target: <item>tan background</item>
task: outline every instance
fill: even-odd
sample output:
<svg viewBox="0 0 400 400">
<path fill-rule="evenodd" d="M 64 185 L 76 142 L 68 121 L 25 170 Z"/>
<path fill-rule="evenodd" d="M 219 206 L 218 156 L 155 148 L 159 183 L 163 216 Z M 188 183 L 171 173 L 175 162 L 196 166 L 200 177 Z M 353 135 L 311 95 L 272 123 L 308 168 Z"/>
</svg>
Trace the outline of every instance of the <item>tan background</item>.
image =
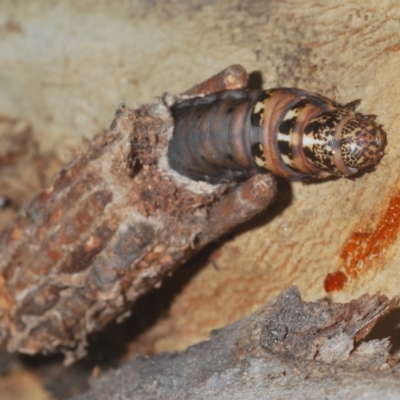
<svg viewBox="0 0 400 400">
<path fill-rule="evenodd" d="M 177 273 L 176 283 L 166 283 L 176 291 L 168 302 L 167 315 L 142 334 L 132 348 L 152 351 L 179 350 L 208 337 L 208 332 L 248 314 L 292 284 L 297 285 L 307 300 L 328 297 L 323 285 L 327 274 L 343 268 L 342 250 L 354 232 L 373 233 L 380 224 L 391 199 L 400 193 L 399 165 L 400 11 L 397 0 L 355 2 L 339 1 L 321 2 L 308 0 L 278 1 L 114 1 L 4 1 L 0 2 L 0 132 L 10 132 L 10 120 L 28 123 L 33 129 L 33 136 L 38 145 L 32 169 L 26 159 L 11 171 L 0 169 L 0 189 L 10 193 L 18 192 L 16 204 L 31 195 L 56 168 L 70 157 L 74 148 L 110 124 L 115 107 L 124 100 L 134 107 L 152 100 L 166 91 L 179 93 L 231 64 L 240 63 L 250 71 L 261 71 L 264 88 L 276 86 L 294 86 L 321 93 L 342 103 L 361 98 L 360 112 L 377 114 L 388 135 L 387 153 L 376 171 L 354 180 L 339 179 L 316 184 L 280 183 L 281 193 L 273 207 L 227 240 L 219 249 L 206 251 L 198 261 L 194 260 Z M 345 301 L 366 292 L 380 291 L 391 296 L 399 293 L 399 241 L 383 244 L 381 254 L 366 259 L 359 275 L 340 291 L 330 295 L 334 301 Z M 0 225 L 13 215 L 5 208 L 0 214 Z M 391 226 L 397 238 L 397 224 L 395 220 Z M 41 156 L 46 162 L 36 162 Z"/>
</svg>

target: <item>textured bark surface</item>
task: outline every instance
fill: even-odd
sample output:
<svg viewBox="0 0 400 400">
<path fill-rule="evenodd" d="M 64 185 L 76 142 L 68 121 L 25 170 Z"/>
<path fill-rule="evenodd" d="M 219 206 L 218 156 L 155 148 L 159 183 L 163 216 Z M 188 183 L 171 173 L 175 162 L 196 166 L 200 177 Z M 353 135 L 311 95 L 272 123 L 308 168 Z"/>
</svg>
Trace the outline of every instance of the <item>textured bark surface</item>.
<svg viewBox="0 0 400 400">
<path fill-rule="evenodd" d="M 0 114 L 2 125 L 1 135 L 16 131 L 15 137 L 24 132 L 19 127 L 29 127 L 36 150 L 30 145 L 26 154 L 11 145 L 7 154 L 0 148 L 0 160 L 11 160 L 8 156 L 14 152 L 13 163 L 0 166 L 0 226 L 4 226 L 33 194 L 44 186 L 42 180 L 57 172 L 60 164 L 71 159 L 72 148 L 81 146 L 84 138 L 90 142 L 96 133 L 108 126 L 116 106 L 124 100 L 135 106 L 152 102 L 163 92 L 180 93 L 231 64 L 240 63 L 249 71 L 260 71 L 250 77 L 255 87 L 295 86 L 320 93 L 343 103 L 361 97 L 360 112 L 377 114 L 388 135 L 387 153 L 376 171 L 354 180 L 339 179 L 317 184 L 279 183 L 277 200 L 274 205 L 250 225 L 245 226 L 204 261 L 192 260 L 147 301 L 162 308 L 166 315 L 131 344 L 131 351 L 142 350 L 149 352 L 180 350 L 208 337 L 209 330 L 224 326 L 252 312 L 291 284 L 296 284 L 306 299 L 313 300 L 327 296 L 324 283 L 328 273 L 335 274 L 330 286 L 342 289 L 329 294 L 332 300 L 347 301 L 363 293 L 380 291 L 389 296 L 398 294 L 400 246 L 397 239 L 399 223 L 399 191 L 398 100 L 400 49 L 398 32 L 399 14 L 397 1 L 370 0 L 362 4 L 339 0 L 334 4 L 308 0 L 263 1 L 246 3 L 242 1 L 186 1 L 180 0 L 143 2 L 123 0 L 113 2 L 73 1 L 56 4 L 51 0 L 29 1 L 4 0 L 0 5 Z M 142 305 L 136 312 L 142 318 L 153 316 L 155 311 Z"/>
<path fill-rule="evenodd" d="M 346 304 L 330 305 L 326 302 L 302 303 L 297 288 L 291 288 L 250 316 L 218 331 L 212 332 L 210 340 L 191 347 L 182 353 L 166 353 L 148 358 L 139 356 L 119 370 L 93 381 L 93 389 L 90 393 L 74 398 L 80 400 L 189 399 L 273 399 L 292 398 L 323 399 L 395 399 L 394 394 L 400 390 L 400 370 L 396 367 L 397 361 L 388 354 L 388 340 L 364 342 L 359 342 L 368 332 L 367 326 L 373 326 L 381 314 L 389 311 L 397 304 L 398 299 L 389 300 L 384 296 L 365 296 Z"/>
</svg>

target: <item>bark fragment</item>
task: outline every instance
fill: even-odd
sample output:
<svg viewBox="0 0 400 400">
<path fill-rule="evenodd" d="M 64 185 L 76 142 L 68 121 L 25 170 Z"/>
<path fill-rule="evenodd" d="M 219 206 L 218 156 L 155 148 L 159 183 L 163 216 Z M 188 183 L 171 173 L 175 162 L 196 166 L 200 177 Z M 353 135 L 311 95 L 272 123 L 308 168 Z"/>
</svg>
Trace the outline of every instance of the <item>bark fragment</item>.
<svg viewBox="0 0 400 400">
<path fill-rule="evenodd" d="M 391 300 L 379 295 L 365 296 L 346 304 L 331 305 L 326 302 L 302 303 L 298 289 L 293 286 L 252 315 L 222 329 L 212 332 L 210 340 L 191 347 L 181 353 L 165 353 L 148 358 L 139 355 L 133 361 L 93 382 L 92 392 L 74 398 L 78 400 L 173 398 L 178 399 L 230 399 L 235 398 L 260 399 L 299 398 L 299 394 L 306 398 L 352 399 L 359 398 L 361 394 L 371 398 L 389 399 L 391 394 L 398 392 L 400 372 L 398 367 L 391 367 L 393 360 L 387 351 L 389 344 L 387 340 L 367 342 L 356 345 L 353 333 L 366 323 L 375 324 L 382 311 L 392 309 L 398 302 L 398 297 Z M 322 354 L 316 358 L 317 350 Z"/>
</svg>

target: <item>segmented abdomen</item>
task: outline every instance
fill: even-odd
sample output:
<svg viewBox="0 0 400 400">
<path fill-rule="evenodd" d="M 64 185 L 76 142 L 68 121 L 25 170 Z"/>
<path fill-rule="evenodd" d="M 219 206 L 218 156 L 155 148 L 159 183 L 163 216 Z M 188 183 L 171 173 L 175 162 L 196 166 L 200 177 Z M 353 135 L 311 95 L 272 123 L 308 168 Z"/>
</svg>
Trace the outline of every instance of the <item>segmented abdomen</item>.
<svg viewBox="0 0 400 400">
<path fill-rule="evenodd" d="M 365 116 L 354 111 L 359 101 L 342 106 L 321 96 L 293 88 L 280 88 L 263 91 L 253 90 L 238 90 L 226 91 L 182 101 L 171 108 L 176 123 L 173 137 L 169 144 L 168 155 L 170 166 L 180 173 L 193 179 L 213 182 L 246 178 L 258 172 L 271 172 L 276 175 L 294 179 L 322 178 L 333 175 L 350 175 L 379 162 L 386 144 L 386 135 L 380 126 L 375 123 L 375 116 Z"/>
</svg>

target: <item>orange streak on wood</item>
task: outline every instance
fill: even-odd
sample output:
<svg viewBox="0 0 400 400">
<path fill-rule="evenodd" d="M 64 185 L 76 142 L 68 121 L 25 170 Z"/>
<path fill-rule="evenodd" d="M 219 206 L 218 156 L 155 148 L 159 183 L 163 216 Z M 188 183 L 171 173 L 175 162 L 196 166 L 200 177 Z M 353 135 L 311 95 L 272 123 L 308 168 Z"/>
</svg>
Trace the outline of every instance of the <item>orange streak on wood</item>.
<svg viewBox="0 0 400 400">
<path fill-rule="evenodd" d="M 342 251 L 341 257 L 345 263 L 344 269 L 352 278 L 356 278 L 361 271 L 365 270 L 372 260 L 382 257 L 386 252 L 389 246 L 393 244 L 397 238 L 400 227 L 400 193 L 397 193 L 390 201 L 388 208 L 378 224 L 376 230 L 371 233 L 355 232 L 352 234 L 347 244 Z"/>
<path fill-rule="evenodd" d="M 344 262 L 343 271 L 338 271 L 333 274 L 328 274 L 325 283 L 325 288 L 328 292 L 334 290 L 339 290 L 343 288 L 345 281 L 339 284 L 339 280 L 344 278 L 341 276 L 347 276 L 353 279 L 357 278 L 361 272 L 367 271 L 375 260 L 383 257 L 389 247 L 396 241 L 400 227 L 400 192 L 391 198 L 388 208 L 373 232 L 353 232 L 344 247 L 341 256 Z"/>
<path fill-rule="evenodd" d="M 341 271 L 336 271 L 336 272 L 328 274 L 324 282 L 324 285 L 326 292 L 330 292 L 339 290 L 343 289 L 343 288 L 346 283 L 348 279 L 347 275 Z"/>
<path fill-rule="evenodd" d="M 392 46 L 387 47 L 384 51 L 387 52 L 395 52 L 400 51 L 400 43 L 399 43 L 397 44 L 396 44 Z"/>
</svg>

